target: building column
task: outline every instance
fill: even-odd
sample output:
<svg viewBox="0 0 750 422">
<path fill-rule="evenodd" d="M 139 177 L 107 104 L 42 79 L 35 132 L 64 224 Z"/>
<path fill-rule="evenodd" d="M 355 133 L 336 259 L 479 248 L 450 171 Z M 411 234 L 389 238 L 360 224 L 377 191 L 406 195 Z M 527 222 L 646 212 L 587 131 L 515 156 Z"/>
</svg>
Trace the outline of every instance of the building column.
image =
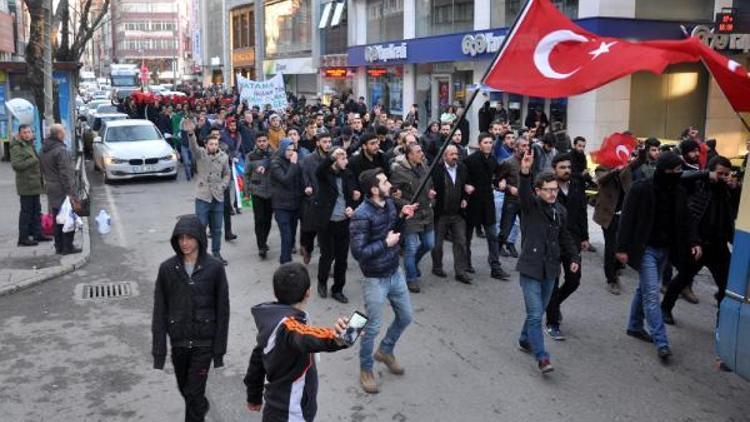
<svg viewBox="0 0 750 422">
<path fill-rule="evenodd" d="M 488 12 L 492 9 L 491 0 L 474 0 L 474 30 L 482 30 L 491 28 L 491 13 Z M 504 6 L 499 8 L 504 12 Z"/>
<path fill-rule="evenodd" d="M 355 97 L 365 97 L 366 103 L 368 100 L 366 67 L 358 67 L 354 76 L 353 91 Z"/>
<path fill-rule="evenodd" d="M 367 25 L 366 6 L 365 0 L 351 0 L 346 10 L 348 25 L 348 45 L 351 46 L 366 44 Z M 365 67 L 357 67 L 352 86 L 353 93 L 356 97 L 363 96 L 367 99 L 367 80 Z"/>
<path fill-rule="evenodd" d="M 403 25 L 404 31 L 403 35 L 403 39 L 412 39 L 416 37 L 416 0 L 404 0 L 404 8 L 403 17 L 404 21 Z"/>
<path fill-rule="evenodd" d="M 256 80 L 265 80 L 264 64 L 265 54 L 265 27 L 264 6 L 264 2 L 259 0 L 254 1 L 254 19 L 255 41 L 254 54 L 255 52 L 255 66 Z"/>
<path fill-rule="evenodd" d="M 416 102 L 416 65 L 412 64 L 405 64 L 403 67 L 403 72 L 402 79 L 403 77 L 402 96 L 402 111 L 404 116 L 408 113 L 409 107 Z"/>
<path fill-rule="evenodd" d="M 615 132 L 622 132 L 629 129 L 630 109 L 631 77 L 627 76 L 614 81 L 600 88 L 581 95 L 569 97 L 567 112 L 567 131 L 570 137 L 581 136 L 587 139 L 587 147 L 589 151 L 598 149 L 605 137 Z"/>
<path fill-rule="evenodd" d="M 467 112 L 467 118 L 470 128 L 469 140 L 468 145 L 471 146 L 477 146 L 477 139 L 479 134 L 478 119 L 478 113 L 484 102 L 484 98 L 481 91 L 474 100 Z M 489 61 L 482 60 L 473 62 L 473 84 L 475 85 L 475 89 L 480 89 L 482 81 L 482 77 L 486 68 L 490 65 Z M 475 28 L 476 29 L 483 29 L 481 28 Z"/>
</svg>

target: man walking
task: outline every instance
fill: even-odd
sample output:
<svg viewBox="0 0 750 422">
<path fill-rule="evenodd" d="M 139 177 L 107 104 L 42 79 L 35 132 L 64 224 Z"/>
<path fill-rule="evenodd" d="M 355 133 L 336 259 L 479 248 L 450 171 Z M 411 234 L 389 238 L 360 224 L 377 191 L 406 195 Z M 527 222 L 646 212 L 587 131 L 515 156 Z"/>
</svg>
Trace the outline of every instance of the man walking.
<svg viewBox="0 0 750 422">
<path fill-rule="evenodd" d="M 252 206 L 254 218 L 254 228 L 259 256 L 264 260 L 269 250 L 267 240 L 271 229 L 273 212 L 272 208 L 271 197 L 270 164 L 275 151 L 270 147 L 266 132 L 258 132 L 255 137 L 255 149 L 247 155 L 245 172 L 246 184 L 248 190 L 252 196 Z"/>
<path fill-rule="evenodd" d="M 318 292 L 321 298 L 327 297 L 327 283 L 332 263 L 334 267 L 334 281 L 331 291 L 331 297 L 341 303 L 348 303 L 348 298 L 343 294 L 349 249 L 349 222 L 354 212 L 355 202 L 353 198 L 354 184 L 350 173 L 347 169 L 348 160 L 345 150 L 340 147 L 336 147 L 329 156 L 325 157 L 316 170 L 316 193 L 310 207 L 309 218 L 316 227 L 321 250 L 318 266 Z"/>
<path fill-rule="evenodd" d="M 207 239 L 204 225 L 195 214 L 179 217 L 170 240 L 176 255 L 161 264 L 155 285 L 152 324 L 152 351 L 155 369 L 164 369 L 167 349 L 166 338 L 170 339 L 172 360 L 179 390 L 185 401 L 185 422 L 202 422 L 209 409 L 209 403 L 205 396 L 207 378 L 212 360 L 215 368 L 223 367 L 223 357 L 226 352 L 229 321 L 229 301 L 228 286 L 224 267 L 220 261 L 206 254 Z"/>
<path fill-rule="evenodd" d="M 229 158 L 219 147 L 219 136 L 211 135 L 206 139 L 205 147 L 198 146 L 194 130 L 194 123 L 189 123 L 187 130 L 191 151 L 196 162 L 197 169 L 195 210 L 198 217 L 203 225 L 210 228 L 212 254 L 226 266 L 228 262 L 220 255 L 222 229 L 224 210 L 224 193 L 230 182 Z"/>
<path fill-rule="evenodd" d="M 312 138 L 315 147 L 314 152 L 303 158 L 301 162 L 302 175 L 304 186 L 304 192 L 305 196 L 301 206 L 301 223 L 300 246 L 304 264 L 309 264 L 314 249 L 316 233 L 317 222 L 313 220 L 311 210 L 314 195 L 318 190 L 318 179 L 316 175 L 319 166 L 326 158 L 331 149 L 332 141 L 330 134 L 321 134 L 317 135 L 313 134 Z M 314 126 L 314 120 L 311 120 Z"/>
<path fill-rule="evenodd" d="M 516 268 L 520 274 L 520 283 L 523 293 L 526 312 L 526 319 L 518 341 L 520 347 L 524 352 L 533 353 L 538 363 L 539 370 L 544 374 L 553 370 L 549 355 L 545 350 L 541 322 L 543 314 L 548 305 L 554 288 L 555 280 L 559 276 L 561 262 L 566 262 L 570 272 L 576 273 L 580 266 L 580 257 L 567 228 L 567 211 L 557 200 L 559 186 L 554 174 L 546 172 L 537 175 L 534 181 L 534 195 L 531 190 L 531 169 L 534 162 L 534 152 L 528 152 L 521 161 L 519 184 L 518 188 L 523 240 L 522 250 Z"/>
<path fill-rule="evenodd" d="M 413 293 L 421 292 L 420 284 L 421 272 L 418 267 L 423 256 L 432 250 L 435 241 L 434 224 L 434 216 L 431 204 L 436 194 L 432 187 L 432 182 L 429 177 L 424 188 L 415 200 L 418 206 L 414 216 L 405 223 L 404 258 L 404 264 L 408 289 Z M 427 169 L 424 163 L 424 155 L 420 144 L 406 144 L 404 148 L 404 155 L 396 158 L 392 171 L 391 181 L 401 192 L 401 198 L 395 201 L 401 206 L 407 205 L 417 190 L 422 180 L 427 174 Z"/>
<path fill-rule="evenodd" d="M 303 192 L 303 181 L 301 168 L 298 162 L 298 151 L 292 140 L 286 138 L 281 141 L 279 149 L 271 163 L 271 185 L 272 201 L 274 217 L 278 225 L 281 239 L 280 264 L 292 261 L 292 250 L 294 246 L 297 223 Z"/>
<path fill-rule="evenodd" d="M 443 278 L 447 277 L 442 265 L 443 251 L 443 244 L 447 234 L 451 232 L 455 280 L 465 284 L 471 284 L 471 277 L 467 274 L 468 264 L 466 237 L 466 223 L 463 215 L 467 206 L 467 195 L 465 189 L 468 173 L 463 163 L 459 162 L 459 151 L 455 145 L 450 145 L 445 148 L 442 162 L 437 164 L 432 174 L 432 180 L 436 196 L 436 200 L 434 209 L 436 221 L 436 238 L 435 245 L 432 251 L 432 273 L 437 276 Z"/>
<path fill-rule="evenodd" d="M 518 138 L 514 147 L 514 154 L 510 157 L 502 162 L 497 171 L 497 179 L 506 183 L 500 183 L 504 188 L 504 197 L 500 225 L 500 232 L 498 240 L 500 255 L 505 257 L 510 256 L 517 257 L 518 255 L 514 244 L 509 240 L 512 229 L 520 210 L 518 193 L 519 173 L 521 161 L 529 149 L 529 142 L 524 138 Z"/>
<path fill-rule="evenodd" d="M 20 199 L 19 230 L 18 246 L 35 246 L 41 241 L 48 241 L 53 240 L 41 234 L 41 209 L 40 196 L 43 191 L 43 183 L 40 159 L 34 146 L 34 133 L 29 125 L 23 124 L 19 126 L 17 137 L 10 144 L 10 151 L 11 165 L 16 174 L 16 189 Z"/>
<path fill-rule="evenodd" d="M 75 172 L 72 159 L 64 142 L 65 138 L 65 128 L 60 124 L 53 124 L 49 131 L 50 135 L 44 142 L 42 147 L 41 166 L 42 172 L 46 186 L 48 205 L 55 219 L 64 201 L 68 197 L 74 210 L 78 208 L 79 204 L 75 188 Z M 75 231 L 64 233 L 62 224 L 56 224 L 54 239 L 56 253 L 63 255 L 81 253 L 81 249 L 73 246 Z"/>
<path fill-rule="evenodd" d="M 557 203 L 565 208 L 567 216 L 566 223 L 566 228 L 572 238 L 574 246 L 578 255 L 589 246 L 587 203 L 585 188 L 581 177 L 573 177 L 572 172 L 572 161 L 570 153 L 554 156 L 552 163 L 554 174 L 559 190 L 557 196 Z M 564 284 L 559 287 L 559 277 L 555 279 L 553 292 L 547 310 L 547 324 L 546 331 L 554 340 L 559 341 L 566 340 L 560 328 L 560 324 L 562 319 L 560 309 L 563 302 L 579 288 L 581 277 L 581 270 L 579 265 L 578 271 L 571 271 L 571 257 L 565 254 L 561 258 L 564 276 Z"/>
<path fill-rule="evenodd" d="M 471 260 L 471 241 L 474 228 L 482 228 L 486 236 L 488 247 L 488 260 L 491 270 L 491 277 L 496 279 L 507 280 L 511 275 L 504 271 L 499 260 L 499 246 L 494 203 L 494 178 L 497 167 L 497 163 L 492 151 L 493 144 L 491 135 L 487 133 L 481 133 L 478 138 L 479 150 L 471 155 L 464 161 L 468 172 L 468 180 L 464 190 L 469 196 L 467 211 L 467 249 L 468 267 L 467 272 L 475 273 Z"/>
<path fill-rule="evenodd" d="M 362 204 L 355 210 L 350 226 L 351 250 L 352 254 L 357 261 L 364 276 L 362 287 L 366 312 L 369 319 L 362 338 L 360 353 L 360 382 L 364 391 L 371 394 L 379 391 L 373 372 L 373 358 L 385 364 L 391 373 L 401 376 L 405 371 L 395 359 L 394 350 L 397 341 L 412 319 L 412 306 L 403 273 L 399 267 L 399 249 L 400 234 L 394 231 L 399 215 L 395 202 L 390 198 L 391 185 L 382 169 L 371 169 L 363 172 L 360 177 L 360 184 L 366 196 Z M 383 317 L 383 307 L 387 299 L 390 303 L 396 315 L 373 357 L 373 350 L 375 339 L 379 332 Z M 406 205 L 401 210 L 401 215 L 408 217 L 413 216 L 416 205 Z"/>
<path fill-rule="evenodd" d="M 617 235 L 616 257 L 623 264 L 629 265 L 639 273 L 639 283 L 632 300 L 627 334 L 655 345 L 659 358 L 665 361 L 672 355 L 659 304 L 659 291 L 661 283 L 662 269 L 668 257 L 680 262 L 690 259 L 690 255 L 696 260 L 700 259 L 702 252 L 699 242 L 697 224 L 693 221 L 689 211 L 686 191 L 680 184 L 682 169 L 682 159 L 676 154 L 669 152 L 661 155 L 658 160 L 654 177 L 635 182 L 626 196 Z M 648 333 L 644 328 L 644 317 L 649 328 Z"/>
</svg>

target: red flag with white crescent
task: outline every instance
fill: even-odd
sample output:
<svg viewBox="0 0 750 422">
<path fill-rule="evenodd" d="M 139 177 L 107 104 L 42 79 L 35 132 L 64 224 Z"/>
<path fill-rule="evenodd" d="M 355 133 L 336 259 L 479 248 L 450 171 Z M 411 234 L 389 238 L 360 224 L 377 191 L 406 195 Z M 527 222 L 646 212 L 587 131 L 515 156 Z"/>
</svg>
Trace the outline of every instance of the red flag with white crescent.
<svg viewBox="0 0 750 422">
<path fill-rule="evenodd" d="M 601 166 L 609 168 L 615 168 L 627 165 L 630 159 L 632 153 L 636 148 L 638 143 L 636 138 L 632 134 L 626 133 L 614 133 L 607 138 L 606 137 L 599 150 L 592 152 L 591 156 L 594 162 Z"/>
</svg>

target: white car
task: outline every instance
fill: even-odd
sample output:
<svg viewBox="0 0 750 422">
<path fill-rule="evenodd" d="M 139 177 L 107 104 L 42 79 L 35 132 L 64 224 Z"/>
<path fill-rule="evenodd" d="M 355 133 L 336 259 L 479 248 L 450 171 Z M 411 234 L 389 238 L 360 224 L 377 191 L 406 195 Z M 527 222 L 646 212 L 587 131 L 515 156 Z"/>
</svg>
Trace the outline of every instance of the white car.
<svg viewBox="0 0 750 422">
<path fill-rule="evenodd" d="M 95 112 L 91 113 L 94 117 L 97 115 L 105 114 L 118 113 L 118 111 L 117 106 L 113 105 L 110 103 L 104 103 L 106 104 L 101 104 L 97 106 Z"/>
<path fill-rule="evenodd" d="M 154 124 L 147 120 L 139 119 L 128 119 L 124 120 L 107 121 L 102 135 L 93 139 L 94 168 L 103 171 L 105 183 L 115 180 L 129 179 L 146 176 L 166 177 L 172 179 L 176 179 L 178 165 L 176 152 L 165 140 Z"/>
<path fill-rule="evenodd" d="M 84 117 L 88 118 L 90 114 L 92 114 L 96 111 L 98 106 L 103 105 L 112 105 L 111 101 L 107 100 L 92 100 L 86 104 L 86 108 L 83 109 L 82 114 Z"/>
</svg>

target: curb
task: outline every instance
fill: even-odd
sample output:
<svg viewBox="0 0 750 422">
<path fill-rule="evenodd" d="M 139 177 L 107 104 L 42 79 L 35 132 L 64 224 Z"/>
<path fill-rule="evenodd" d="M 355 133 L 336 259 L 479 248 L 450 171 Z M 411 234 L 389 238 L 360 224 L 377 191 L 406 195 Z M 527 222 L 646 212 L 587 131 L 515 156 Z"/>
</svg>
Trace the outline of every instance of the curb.
<svg viewBox="0 0 750 422">
<path fill-rule="evenodd" d="M 90 244 L 89 225 L 87 217 L 82 217 L 83 222 L 81 247 L 83 252 L 75 256 L 76 260 L 52 268 L 51 271 L 40 274 L 21 281 L 11 286 L 0 288 L 0 296 L 6 296 L 51 280 L 65 275 L 85 266 L 89 260 L 90 256 Z"/>
</svg>

